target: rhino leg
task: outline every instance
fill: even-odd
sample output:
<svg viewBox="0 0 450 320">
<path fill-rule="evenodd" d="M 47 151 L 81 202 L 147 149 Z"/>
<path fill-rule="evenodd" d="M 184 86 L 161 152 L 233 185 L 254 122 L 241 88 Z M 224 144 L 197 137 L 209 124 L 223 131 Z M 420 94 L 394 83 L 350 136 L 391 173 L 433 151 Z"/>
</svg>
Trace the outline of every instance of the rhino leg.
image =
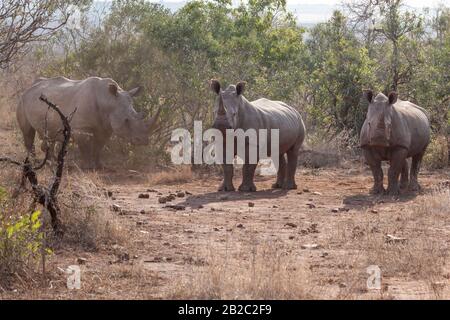
<svg viewBox="0 0 450 320">
<path fill-rule="evenodd" d="M 401 173 L 400 184 L 400 189 L 403 190 L 408 188 L 409 179 L 408 174 L 409 174 L 409 170 L 408 161 L 405 159 L 402 169 Z"/>
<path fill-rule="evenodd" d="M 383 180 L 383 173 L 381 165 L 381 158 L 377 157 L 372 150 L 368 149 L 363 149 L 363 153 L 366 160 L 369 165 L 373 175 L 374 180 L 374 184 L 371 190 L 371 194 L 380 194 L 384 193 Z"/>
<path fill-rule="evenodd" d="M 92 152 L 92 158 L 93 164 L 96 169 L 100 169 L 104 168 L 104 167 L 100 159 L 100 157 L 101 153 L 109 138 L 108 136 L 99 135 L 95 135 L 94 138 Z"/>
<path fill-rule="evenodd" d="M 233 180 L 233 175 L 234 171 L 233 166 L 232 164 L 223 164 L 223 170 L 224 176 L 223 181 L 221 185 L 218 190 L 219 191 L 235 191 L 232 180 Z"/>
<path fill-rule="evenodd" d="M 276 182 L 272 185 L 272 188 L 282 188 L 284 183 L 286 172 L 286 161 L 284 153 L 279 156 L 279 167 L 277 173 L 277 178 Z"/>
<path fill-rule="evenodd" d="M 82 165 L 80 166 L 84 169 L 93 169 L 95 168 L 94 157 L 94 153 L 93 138 L 87 135 L 83 135 L 78 137 L 77 142 L 81 156 Z"/>
<path fill-rule="evenodd" d="M 254 175 L 257 165 L 258 164 L 244 164 L 243 167 L 243 181 L 241 185 L 240 185 L 238 189 L 239 191 L 248 192 L 252 192 L 256 191 L 256 187 L 253 180 L 254 180 Z"/>
<path fill-rule="evenodd" d="M 295 175 L 297 167 L 298 160 L 299 146 L 295 145 L 295 146 L 288 150 L 287 153 L 287 175 L 283 185 L 283 189 L 297 189 L 297 186 L 295 182 Z"/>
<path fill-rule="evenodd" d="M 387 193 L 390 195 L 399 195 L 399 184 L 398 182 L 400 174 L 404 166 L 405 160 L 406 162 L 407 150 L 403 148 L 399 148 L 393 150 L 391 154 L 390 165 L 388 173 L 388 184 Z"/>
<path fill-rule="evenodd" d="M 421 187 L 420 186 L 418 182 L 418 175 L 420 168 L 420 166 L 424 152 L 421 153 L 416 155 L 412 157 L 412 161 L 410 173 L 410 182 L 409 189 L 412 191 L 419 191 Z"/>
<path fill-rule="evenodd" d="M 42 152 L 47 153 L 48 153 L 49 156 L 47 157 L 51 160 L 53 160 L 56 158 L 55 155 L 55 142 L 51 142 L 44 139 L 42 142 L 41 147 Z"/>
</svg>

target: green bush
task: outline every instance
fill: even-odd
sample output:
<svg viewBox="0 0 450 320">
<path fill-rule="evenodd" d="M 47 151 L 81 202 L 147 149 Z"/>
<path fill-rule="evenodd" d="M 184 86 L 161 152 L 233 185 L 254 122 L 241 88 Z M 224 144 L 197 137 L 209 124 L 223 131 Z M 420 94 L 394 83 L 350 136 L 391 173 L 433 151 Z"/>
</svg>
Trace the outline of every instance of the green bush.
<svg viewBox="0 0 450 320">
<path fill-rule="evenodd" d="M 432 169 L 438 169 L 445 168 L 448 164 L 449 154 L 447 138 L 444 136 L 437 136 L 433 137 L 428 147 L 423 160 L 425 166 Z"/>
<path fill-rule="evenodd" d="M 6 204 L 8 200 L 7 193 L 4 189 L 0 187 L 0 279 L 0 283 L 6 283 L 14 275 L 28 275 L 27 270 L 38 264 L 43 254 L 50 254 L 52 250 L 43 247 L 44 239 L 44 234 L 42 230 L 41 215 L 41 211 L 35 211 L 30 214 L 18 215 L 5 213 Z"/>
</svg>

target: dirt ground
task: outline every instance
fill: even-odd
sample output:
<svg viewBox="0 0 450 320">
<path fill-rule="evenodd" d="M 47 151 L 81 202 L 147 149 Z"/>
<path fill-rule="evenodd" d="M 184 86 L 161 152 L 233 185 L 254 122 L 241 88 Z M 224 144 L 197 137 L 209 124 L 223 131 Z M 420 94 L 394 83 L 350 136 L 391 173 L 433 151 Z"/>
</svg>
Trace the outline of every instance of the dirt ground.
<svg viewBox="0 0 450 320">
<path fill-rule="evenodd" d="M 448 253 L 450 242 L 450 195 L 449 190 L 450 172 L 446 170 L 432 172 L 423 170 L 419 176 L 423 189 L 419 194 L 409 193 L 396 198 L 369 195 L 372 179 L 370 172 L 359 160 L 338 168 L 316 169 L 299 168 L 296 179 L 299 189 L 290 191 L 272 190 L 273 177 L 257 176 L 256 181 L 258 191 L 254 193 L 228 192 L 216 192 L 221 177 L 192 175 L 192 181 L 176 182 L 178 173 L 173 173 L 175 182 L 167 184 L 153 183 L 147 172 L 129 171 L 105 171 L 88 174 L 100 189 L 107 191 L 100 206 L 121 226 L 125 242 L 102 246 L 95 250 L 67 247 L 57 248 L 46 264 L 50 279 L 25 290 L 19 285 L 11 291 L 0 291 L 0 298 L 89 299 L 242 298 L 383 299 L 450 299 L 450 263 Z M 81 265 L 81 290 L 67 290 L 66 275 L 60 271 L 75 263 Z M 368 275 L 367 266 L 377 265 L 381 271 L 381 289 L 367 289 Z M 161 204 L 158 199 L 172 195 L 173 200 Z M 240 182 L 237 174 L 234 182 L 237 187 Z"/>
</svg>

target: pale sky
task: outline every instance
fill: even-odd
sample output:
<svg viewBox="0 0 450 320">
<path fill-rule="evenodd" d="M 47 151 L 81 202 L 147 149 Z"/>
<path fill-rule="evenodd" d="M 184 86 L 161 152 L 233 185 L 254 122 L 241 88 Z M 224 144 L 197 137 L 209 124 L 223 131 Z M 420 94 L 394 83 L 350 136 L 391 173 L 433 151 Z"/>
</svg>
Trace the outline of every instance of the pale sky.
<svg viewBox="0 0 450 320">
<path fill-rule="evenodd" d="M 450 0 L 406 0 L 405 3 L 410 6 L 417 7 L 434 7 L 441 3 L 450 6 Z M 286 1 L 290 4 L 327 4 L 332 5 L 339 4 L 343 1 L 339 0 L 288 0 Z M 183 0 L 163 0 L 166 2 L 180 2 Z M 159 0 L 152 0 L 152 2 L 159 2 Z"/>
</svg>

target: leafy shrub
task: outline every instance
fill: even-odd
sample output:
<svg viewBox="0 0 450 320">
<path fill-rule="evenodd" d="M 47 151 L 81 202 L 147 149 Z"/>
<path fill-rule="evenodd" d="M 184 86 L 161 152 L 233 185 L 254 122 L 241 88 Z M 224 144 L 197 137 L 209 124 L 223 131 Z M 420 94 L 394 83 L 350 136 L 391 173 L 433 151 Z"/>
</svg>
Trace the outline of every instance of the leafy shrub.
<svg viewBox="0 0 450 320">
<path fill-rule="evenodd" d="M 433 137 L 428 147 L 423 160 L 425 166 L 429 168 L 436 169 L 445 168 L 448 164 L 449 154 L 447 137 L 443 136 L 437 136 Z"/>
<path fill-rule="evenodd" d="M 31 214 L 19 215 L 9 214 L 5 211 L 7 200 L 7 193 L 4 189 L 0 187 L 0 265 L 0 283 L 7 283 L 13 275 L 28 275 L 27 270 L 28 269 L 39 262 L 39 258 L 44 254 L 50 254 L 51 250 L 43 247 L 44 239 L 44 234 L 42 230 L 41 215 L 41 211 L 35 211 Z"/>
</svg>

